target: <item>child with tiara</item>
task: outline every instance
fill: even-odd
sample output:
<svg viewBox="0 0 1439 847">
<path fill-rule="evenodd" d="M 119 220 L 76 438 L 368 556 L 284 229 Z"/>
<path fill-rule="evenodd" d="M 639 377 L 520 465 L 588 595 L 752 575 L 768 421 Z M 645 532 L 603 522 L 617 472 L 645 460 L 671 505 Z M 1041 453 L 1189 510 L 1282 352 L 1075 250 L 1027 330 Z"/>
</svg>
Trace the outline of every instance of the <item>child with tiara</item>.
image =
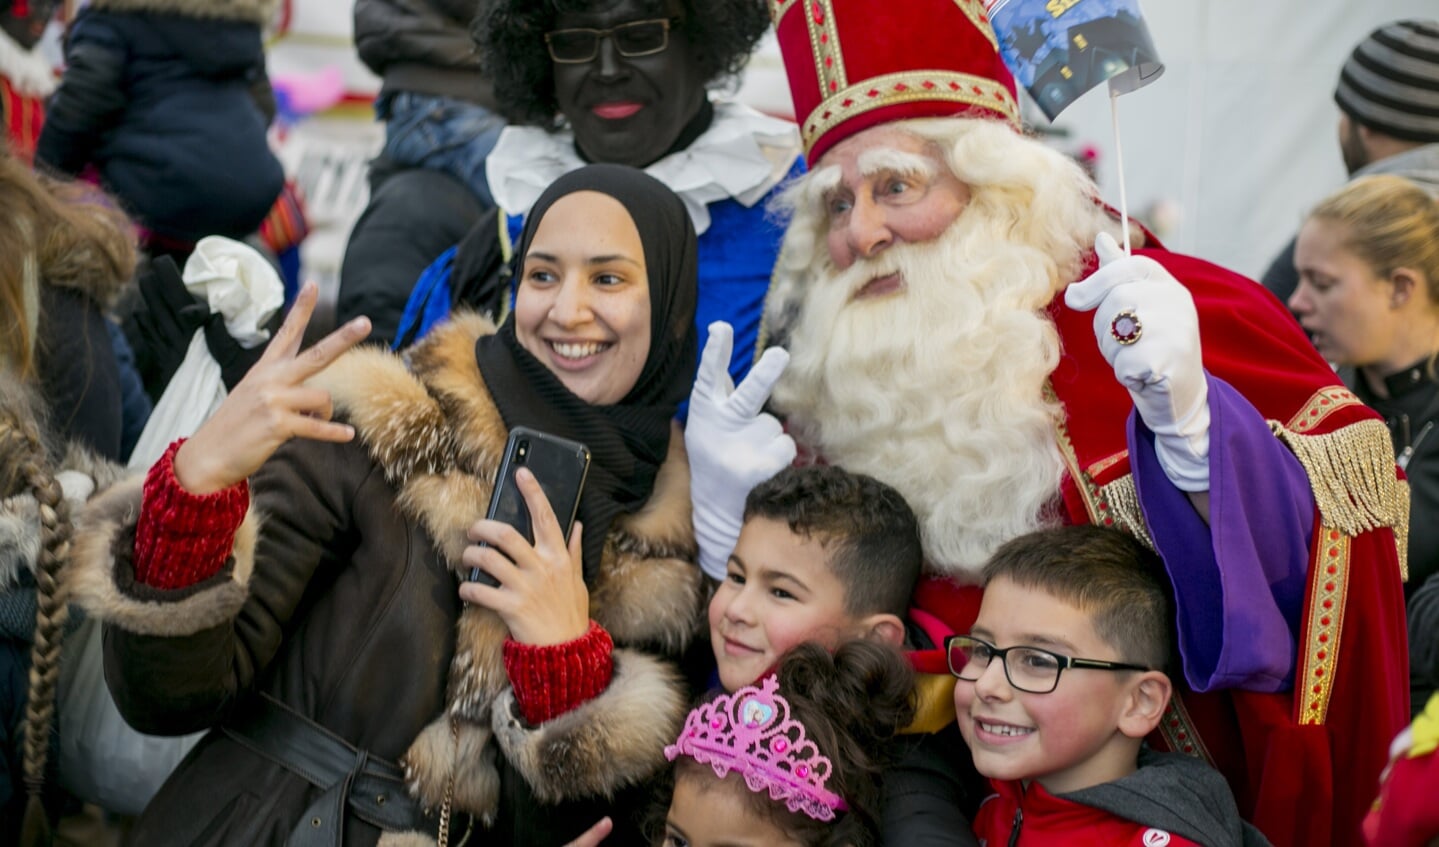
<svg viewBox="0 0 1439 847">
<path fill-rule="evenodd" d="M 731 694 L 718 696 L 691 711 L 678 739 L 664 751 L 673 764 L 673 793 L 665 815 L 663 836 L 655 841 L 665 847 L 703 847 L 720 844 L 758 844 L 794 847 L 861 847 L 878 843 L 881 759 L 877 751 L 913 718 L 913 672 L 895 649 L 873 641 L 858 640 L 845 643 L 832 653 L 815 643 L 800 644 L 783 657 L 774 673 Z"/>
</svg>

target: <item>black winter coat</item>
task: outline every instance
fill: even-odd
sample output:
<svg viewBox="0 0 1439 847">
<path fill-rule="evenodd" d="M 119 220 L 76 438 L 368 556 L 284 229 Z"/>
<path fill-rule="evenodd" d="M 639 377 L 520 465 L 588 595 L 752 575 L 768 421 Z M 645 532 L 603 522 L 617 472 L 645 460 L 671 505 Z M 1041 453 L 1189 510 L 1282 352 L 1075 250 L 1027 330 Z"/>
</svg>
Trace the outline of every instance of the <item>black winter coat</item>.
<svg viewBox="0 0 1439 847">
<path fill-rule="evenodd" d="M 144 8 L 144 2 L 101 2 L 80 13 L 70 29 L 65 50 L 67 70 L 49 105 L 36 154 L 37 162 L 68 175 L 79 175 L 89 164 L 97 168 L 102 182 L 146 228 L 167 238 L 191 242 L 211 233 L 240 239 L 257 229 L 279 195 L 284 179 L 282 167 L 267 145 L 266 130 L 273 106 L 258 21 L 191 16 L 187 2 L 164 4 L 165 11 Z"/>
<path fill-rule="evenodd" d="M 368 316 L 373 327 L 368 340 L 389 346 L 394 339 L 409 298 L 420 276 L 439 256 L 462 240 L 486 211 L 471 188 L 448 174 L 425 168 L 389 171 L 382 160 L 377 160 L 371 178 L 372 194 L 368 205 L 352 228 L 341 268 L 335 318 L 337 326 L 357 316 Z"/>
<path fill-rule="evenodd" d="M 476 44 L 470 33 L 470 24 L 479 6 L 471 0 L 356 0 L 354 7 L 354 41 L 360 58 L 370 70 L 382 78 L 382 94 L 398 91 L 444 96 L 475 103 L 492 110 L 496 109 L 491 82 L 482 72 Z"/>
</svg>

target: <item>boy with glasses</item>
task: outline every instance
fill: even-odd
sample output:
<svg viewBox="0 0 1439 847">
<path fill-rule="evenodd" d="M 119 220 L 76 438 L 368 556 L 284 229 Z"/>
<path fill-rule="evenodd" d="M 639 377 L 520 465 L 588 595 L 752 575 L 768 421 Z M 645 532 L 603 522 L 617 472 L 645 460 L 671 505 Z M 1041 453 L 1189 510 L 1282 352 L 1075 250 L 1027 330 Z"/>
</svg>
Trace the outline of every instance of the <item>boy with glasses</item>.
<svg viewBox="0 0 1439 847">
<path fill-rule="evenodd" d="M 1113 529 L 1073 526 L 1026 534 L 1002 546 L 985 566 L 983 601 L 971 632 L 946 641 L 950 670 L 958 679 L 954 696 L 958 723 L 980 773 L 989 778 L 996 794 L 983 803 L 975 823 L 975 834 L 990 847 L 1056 844 L 1173 846 L 1199 844 L 1214 847 L 1267 844 L 1262 835 L 1242 820 L 1222 775 L 1195 758 L 1146 750 L 1142 740 L 1158 726 L 1174 689 L 1165 669 L 1171 664 L 1173 616 L 1169 588 L 1161 581 L 1162 567 L 1155 554 L 1127 535 Z"/>
</svg>

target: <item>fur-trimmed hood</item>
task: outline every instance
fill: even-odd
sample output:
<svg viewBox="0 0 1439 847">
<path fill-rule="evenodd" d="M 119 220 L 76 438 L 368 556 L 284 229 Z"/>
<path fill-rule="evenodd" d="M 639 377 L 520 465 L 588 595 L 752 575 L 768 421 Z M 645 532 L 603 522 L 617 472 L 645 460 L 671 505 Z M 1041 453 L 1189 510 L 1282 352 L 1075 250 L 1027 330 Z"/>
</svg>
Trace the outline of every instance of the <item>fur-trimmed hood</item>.
<svg viewBox="0 0 1439 847">
<path fill-rule="evenodd" d="M 201 19 L 236 20 L 264 25 L 270 21 L 279 5 L 277 0 L 93 0 L 90 7 L 97 10 L 125 13 L 133 12 L 180 16 Z"/>
<path fill-rule="evenodd" d="M 40 281 L 42 285 L 73 290 L 85 295 L 102 309 L 109 309 L 130 279 L 123 277 L 116 277 L 105 272 L 97 257 L 84 255 L 89 251 L 79 251 L 75 254 L 51 266 Z"/>
</svg>

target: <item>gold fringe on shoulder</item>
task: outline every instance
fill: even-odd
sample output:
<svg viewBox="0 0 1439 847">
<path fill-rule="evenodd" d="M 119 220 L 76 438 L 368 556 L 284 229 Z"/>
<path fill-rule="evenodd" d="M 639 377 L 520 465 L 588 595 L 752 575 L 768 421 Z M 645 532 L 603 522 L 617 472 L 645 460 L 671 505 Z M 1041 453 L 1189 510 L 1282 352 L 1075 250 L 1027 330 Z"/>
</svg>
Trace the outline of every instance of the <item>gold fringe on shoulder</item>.
<svg viewBox="0 0 1439 847">
<path fill-rule="evenodd" d="M 1301 434 L 1272 419 L 1269 424 L 1276 437 L 1291 450 L 1305 470 L 1324 525 L 1335 528 L 1350 536 L 1384 527 L 1393 529 L 1402 577 L 1407 581 L 1407 540 L 1409 524 L 1409 488 L 1395 474 L 1395 459 L 1389 432 L 1380 420 L 1364 420 L 1327 434 L 1311 435 Z"/>
<path fill-rule="evenodd" d="M 1157 549 L 1145 523 L 1133 474 L 1126 475 L 1098 488 L 1102 501 L 1108 505 L 1108 512 L 1112 517 L 1114 526 L 1130 534 L 1151 550 Z"/>
</svg>

